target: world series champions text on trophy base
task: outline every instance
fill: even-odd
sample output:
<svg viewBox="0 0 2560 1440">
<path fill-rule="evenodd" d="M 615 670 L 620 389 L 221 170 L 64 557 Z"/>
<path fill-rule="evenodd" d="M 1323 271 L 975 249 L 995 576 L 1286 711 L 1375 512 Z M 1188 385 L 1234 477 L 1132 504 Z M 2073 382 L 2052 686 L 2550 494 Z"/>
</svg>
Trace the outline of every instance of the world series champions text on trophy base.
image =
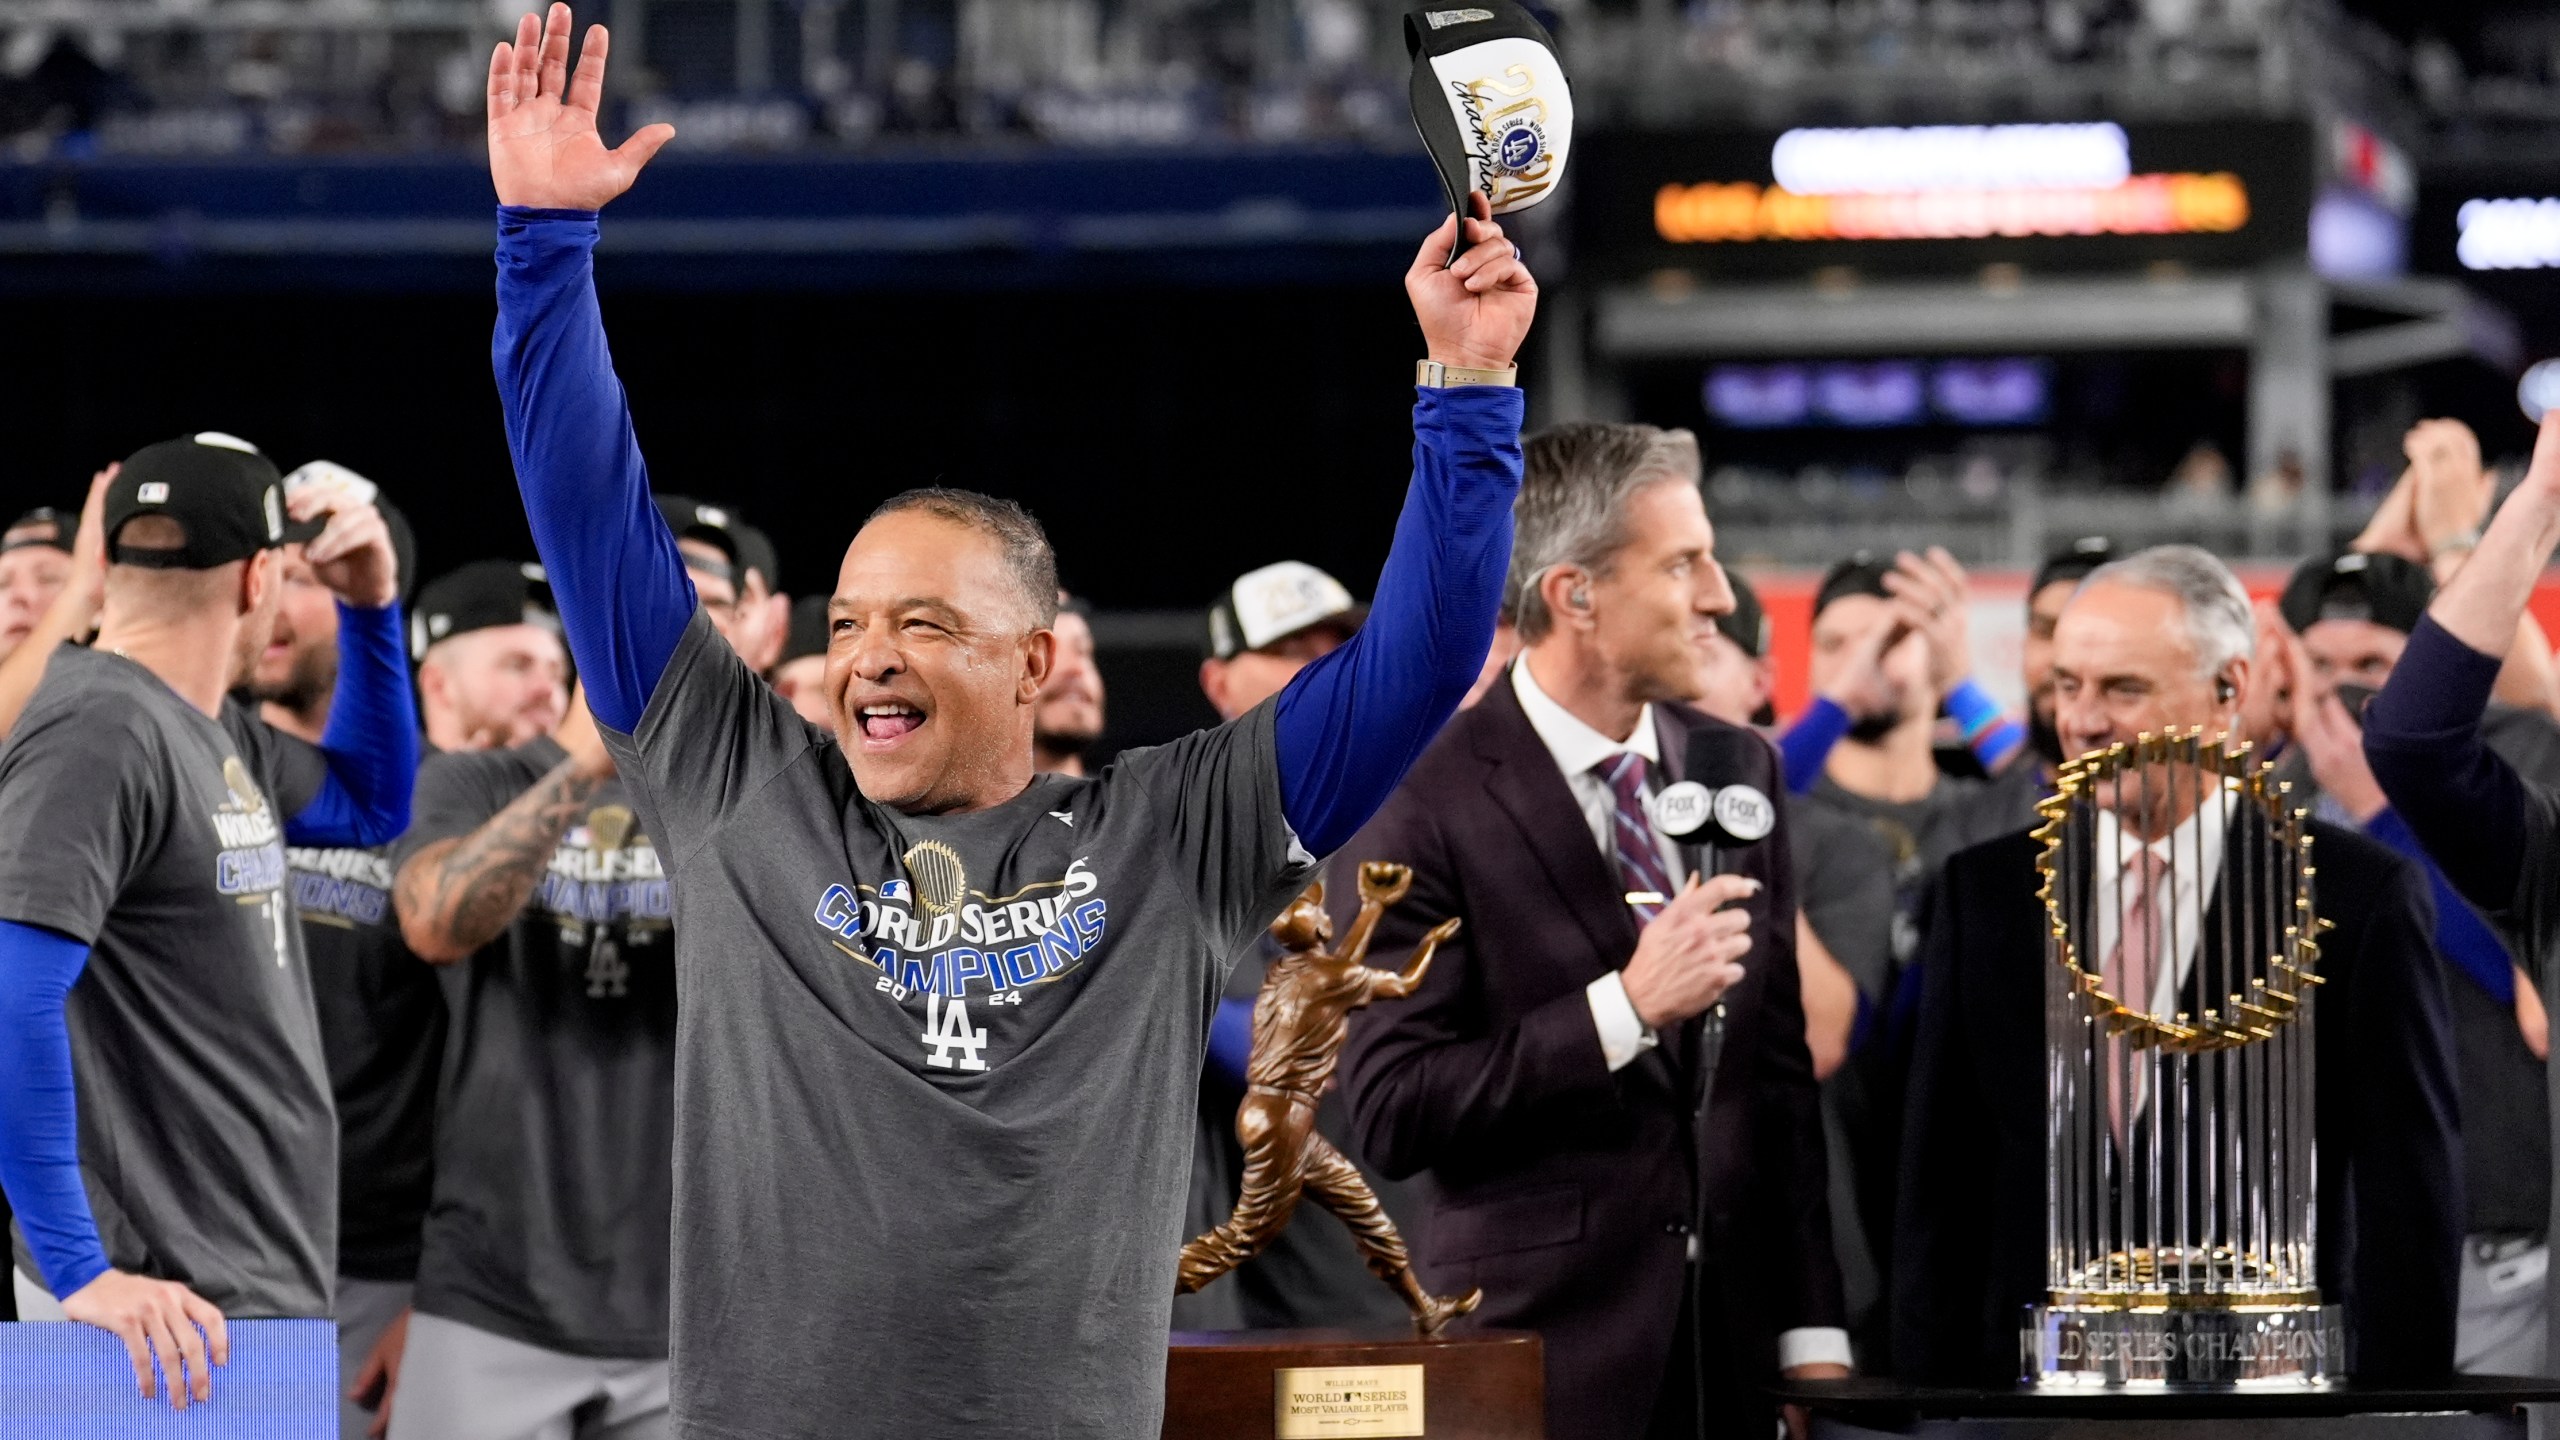
<svg viewBox="0 0 2560 1440">
<path fill-rule="evenodd" d="M 1422 1287 L 1398 1230 L 1357 1168 L 1314 1129 L 1318 1100 L 1333 1077 L 1347 1033 L 1349 1013 L 1378 998 L 1404 998 L 1420 986 L 1439 944 L 1458 932 L 1460 920 L 1446 919 L 1426 934 L 1403 972 L 1371 968 L 1364 959 L 1380 917 L 1411 890 L 1412 872 L 1403 864 L 1363 863 L 1359 878 L 1362 905 L 1340 949 L 1327 952 L 1333 935 L 1320 881 L 1291 902 L 1269 929 L 1284 953 L 1270 965 L 1255 1003 L 1246 1095 L 1239 1106 L 1235 1128 L 1248 1162 L 1236 1206 L 1229 1219 L 1186 1244 L 1180 1258 L 1176 1293 L 1194 1293 L 1261 1251 L 1286 1226 L 1302 1196 L 1310 1197 L 1337 1216 L 1350 1231 L 1369 1269 L 1404 1298 L 1419 1333 L 1428 1337 L 1479 1305 L 1481 1290 L 1454 1297 L 1433 1297 Z"/>
</svg>

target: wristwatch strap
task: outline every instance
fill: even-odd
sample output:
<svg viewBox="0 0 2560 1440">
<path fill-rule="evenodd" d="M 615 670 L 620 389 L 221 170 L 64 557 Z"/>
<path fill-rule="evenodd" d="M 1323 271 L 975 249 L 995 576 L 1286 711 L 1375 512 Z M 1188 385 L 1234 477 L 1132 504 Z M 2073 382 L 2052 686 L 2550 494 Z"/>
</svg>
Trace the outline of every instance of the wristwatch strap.
<svg viewBox="0 0 2560 1440">
<path fill-rule="evenodd" d="M 1415 383 L 1422 388 L 1453 388 L 1465 386 L 1517 386 L 1517 365 L 1496 369 L 1474 369 L 1450 366 L 1431 360 L 1417 362 Z"/>
</svg>

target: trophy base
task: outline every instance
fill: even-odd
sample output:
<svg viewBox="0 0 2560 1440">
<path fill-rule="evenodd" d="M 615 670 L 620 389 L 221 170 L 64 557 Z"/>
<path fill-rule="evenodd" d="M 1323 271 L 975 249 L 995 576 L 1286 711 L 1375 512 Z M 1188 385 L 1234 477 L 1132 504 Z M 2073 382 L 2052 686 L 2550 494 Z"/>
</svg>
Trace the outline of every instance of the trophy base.
<svg viewBox="0 0 2560 1440">
<path fill-rule="evenodd" d="M 2061 1305 L 2031 1305 L 2021 1335 L 2022 1379 L 2039 1388 L 2085 1387 L 2278 1389 L 2322 1387 L 2345 1379 L 2343 1307 L 2332 1305 L 2233 1306 L 2228 1308 L 2102 1308 Z"/>
<path fill-rule="evenodd" d="M 1429 1436 L 1438 1440 L 1542 1440 L 1545 1435 L 1543 1348 L 1539 1336 L 1519 1331 L 1473 1330 L 1424 1339 L 1401 1327 L 1391 1330 L 1286 1330 L 1172 1333 L 1169 1351 L 1163 1440 L 1329 1440 L 1333 1437 Z"/>
</svg>

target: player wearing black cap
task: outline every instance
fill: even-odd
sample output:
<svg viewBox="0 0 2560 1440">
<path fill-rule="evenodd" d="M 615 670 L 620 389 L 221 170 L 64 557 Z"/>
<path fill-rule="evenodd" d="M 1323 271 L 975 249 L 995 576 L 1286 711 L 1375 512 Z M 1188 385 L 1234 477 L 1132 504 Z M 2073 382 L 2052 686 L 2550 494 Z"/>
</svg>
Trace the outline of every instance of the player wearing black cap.
<svg viewBox="0 0 2560 1440">
<path fill-rule="evenodd" d="M 393 1409 L 392 1440 L 500 1440 L 551 1435 L 585 1412 L 617 1437 L 665 1433 L 675 1004 L 670 892 L 659 853 L 578 695 L 554 732 L 483 754 L 436 756 L 420 778 L 416 824 L 402 845 L 396 894 L 401 926 L 416 954 L 439 966 L 452 1030 L 440 1101 L 435 1185 L 400 1384 L 410 1401 Z M 558 651 L 541 569 L 487 561 L 428 587 L 416 629 L 427 654 L 527 641 Z M 725 603 L 739 633 L 736 554 L 727 512 L 659 496 L 706 613 Z"/>
<path fill-rule="evenodd" d="M 107 486 L 120 467 L 112 463 L 94 476 L 78 522 L 73 527 L 69 562 L 62 572 L 63 581 L 32 625 L 0 654 L 0 737 L 9 733 L 41 680 L 54 650 L 62 644 L 83 641 L 94 632 L 103 598 L 106 563 L 100 518 Z"/>
<path fill-rule="evenodd" d="M 2009 766 L 1994 773 L 1982 806 L 1998 816 L 2001 830 L 2025 828 L 2040 822 L 2035 808 L 2050 789 L 2064 754 L 2058 729 L 2053 664 L 2053 636 L 2059 617 L 2084 578 L 2119 554 L 2112 540 L 2104 536 L 2085 536 L 2049 556 L 2032 577 L 2026 596 L 2026 628 L 2021 641 L 2022 677 L 2028 701 L 2027 747 Z"/>
<path fill-rule="evenodd" d="M 780 591 L 779 555 L 769 536 L 757 527 L 739 520 L 732 526 L 737 547 L 739 603 L 743 619 L 741 658 L 761 674 L 777 665 L 787 636 L 791 599 Z"/>
<path fill-rule="evenodd" d="M 1739 573 L 1727 566 L 1726 575 L 1735 601 L 1732 609 L 1715 617 L 1713 634 L 1707 641 L 1706 690 L 1695 702 L 1702 711 L 1734 724 L 1767 727 L 1775 723 L 1772 705 L 1775 678 L 1771 650 L 1771 625 L 1756 593 Z"/>
<path fill-rule="evenodd" d="M 441 751 L 477 751 L 521 745 L 551 733 L 563 720 L 569 701 L 568 664 L 547 582 L 539 564 L 493 559 L 470 563 L 425 585 L 411 620 L 410 649 L 417 666 L 424 731 L 430 745 Z"/>
<path fill-rule="evenodd" d="M 275 467 L 242 440 L 208 432 L 147 447 L 123 463 L 101 503 L 109 557 L 103 622 L 95 649 L 59 648 L 0 760 L 0 833 L 43 840 L 0 849 L 0 1068 L 11 1101 L 0 1109 L 0 1172 L 20 1221 L 15 1280 L 22 1311 L 95 1323 L 125 1340 L 143 1394 L 153 1394 L 155 1352 L 174 1405 L 210 1397 L 208 1364 L 225 1360 L 223 1317 L 324 1317 L 332 1313 L 337 1129 L 301 939 L 288 890 L 285 843 L 377 845 L 405 828 L 417 744 L 400 653 L 396 563 L 381 516 L 340 492 L 285 496 Z M 317 576 L 338 598 L 342 662 L 329 725 L 317 747 L 282 734 L 226 698 L 259 659 L 274 620 L 287 518 L 327 521 L 306 549 Z"/>
<path fill-rule="evenodd" d="M 0 535 L 0 660 L 26 639 L 70 579 L 77 525 L 75 517 L 50 507 L 39 507 L 17 518 Z"/>
<path fill-rule="evenodd" d="M 1072 596 L 1063 596 L 1054 629 L 1057 639 L 1057 659 L 1033 707 L 1034 766 L 1040 772 L 1081 776 L 1087 773 L 1085 757 L 1101 739 L 1105 721 L 1105 688 L 1096 659 L 1089 607 Z"/>
<path fill-rule="evenodd" d="M 765 678 L 802 719 L 816 725 L 827 724 L 827 699 L 822 685 L 828 638 L 827 595 L 805 596 L 790 607 L 785 643 L 779 659 Z"/>
<path fill-rule="evenodd" d="M 2389 682 L 2437 590 L 2428 568 L 2396 554 L 2347 552 L 2306 562 L 2295 570 L 2279 601 L 2293 699 L 2286 722 L 2293 744 L 2278 771 L 2319 819 L 2360 831 L 2424 865 L 2434 892 L 2436 947 L 2446 960 L 2460 1089 L 2466 1222 L 2456 1339 L 2456 1368 L 2476 1374 L 2533 1374 L 2545 1370 L 2548 1210 L 2552 1193 L 2550 1109 L 2544 1071 L 2549 1051 L 2548 1019 L 2531 977 L 2517 964 L 2518 937 L 2503 935 L 2445 879 L 2406 820 L 2393 810 L 2364 753 L 2361 718 L 2365 702 Z M 2491 703 L 2480 721 L 2487 747 L 2533 784 L 2560 785 L 2560 727 L 2540 710 Z"/>
</svg>

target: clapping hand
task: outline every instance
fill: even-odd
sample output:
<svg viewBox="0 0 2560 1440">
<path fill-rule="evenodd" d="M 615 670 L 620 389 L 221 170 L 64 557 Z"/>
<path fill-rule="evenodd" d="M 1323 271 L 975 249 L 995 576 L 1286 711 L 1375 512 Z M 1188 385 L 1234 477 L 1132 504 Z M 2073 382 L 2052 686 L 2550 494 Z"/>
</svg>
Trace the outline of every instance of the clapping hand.
<svg viewBox="0 0 2560 1440">
<path fill-rule="evenodd" d="M 487 137 L 492 177 L 501 205 L 596 211 L 628 189 L 640 170 L 676 132 L 669 124 L 646 125 L 614 150 L 604 147 L 596 122 L 608 55 L 608 33 L 602 24 L 590 27 L 573 77 L 568 69 L 571 10 L 566 3 L 554 3 L 545 17 L 522 16 L 513 43 L 499 42 L 492 55 L 487 86 Z"/>
<path fill-rule="evenodd" d="M 1489 202 L 1474 194 L 1464 226 L 1467 249 L 1452 263 L 1443 264 L 1459 237 L 1460 219 L 1453 214 L 1427 238 L 1406 278 L 1406 289 L 1425 337 L 1427 358 L 1452 367 L 1499 370 L 1511 366 L 1534 316 L 1538 291 L 1535 281 L 1499 225 L 1490 218 Z"/>
</svg>

